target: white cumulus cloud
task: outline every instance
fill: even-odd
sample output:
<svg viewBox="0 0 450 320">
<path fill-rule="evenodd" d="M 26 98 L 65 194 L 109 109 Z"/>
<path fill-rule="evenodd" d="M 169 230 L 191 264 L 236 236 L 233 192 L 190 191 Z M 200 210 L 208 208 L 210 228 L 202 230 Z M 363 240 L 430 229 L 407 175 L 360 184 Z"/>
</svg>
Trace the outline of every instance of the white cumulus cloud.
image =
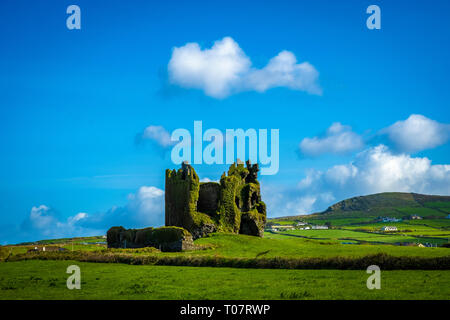
<svg viewBox="0 0 450 320">
<path fill-rule="evenodd" d="M 208 49 L 202 49 L 198 43 L 189 43 L 180 47 L 175 47 L 168 65 L 169 78 L 172 83 L 187 88 L 193 88 L 203 90 L 206 95 L 216 98 L 224 98 L 232 94 L 243 91 L 255 91 L 262 92 L 275 87 L 285 87 L 295 90 L 305 91 L 312 94 L 321 94 L 321 89 L 317 82 L 319 73 L 309 62 L 298 63 L 294 53 L 287 51 L 283 51 L 269 61 L 267 65 L 261 69 L 254 68 L 251 61 L 237 43 L 230 37 L 226 37 L 220 40 L 215 41 L 213 46 Z"/>
<path fill-rule="evenodd" d="M 130 194 L 128 197 L 128 203 L 126 207 L 126 211 L 133 215 L 135 220 L 139 223 L 143 225 L 159 225 L 163 224 L 164 216 L 164 191 L 158 188 L 151 186 L 143 186 L 134 194 Z"/>
<path fill-rule="evenodd" d="M 395 145 L 399 151 L 410 153 L 416 152 L 436 147 L 445 143 L 450 139 L 450 124 L 443 124 L 419 114 L 412 114 L 406 120 L 398 121 L 392 125 L 380 131 L 383 134 L 387 134 L 389 138 Z"/>
<path fill-rule="evenodd" d="M 362 137 L 353 131 L 350 126 L 343 125 L 337 121 L 331 125 L 327 130 L 326 135 L 323 137 L 304 138 L 299 145 L 300 151 L 304 154 L 310 156 L 318 156 L 327 153 L 341 154 L 360 149 L 364 144 Z"/>
</svg>

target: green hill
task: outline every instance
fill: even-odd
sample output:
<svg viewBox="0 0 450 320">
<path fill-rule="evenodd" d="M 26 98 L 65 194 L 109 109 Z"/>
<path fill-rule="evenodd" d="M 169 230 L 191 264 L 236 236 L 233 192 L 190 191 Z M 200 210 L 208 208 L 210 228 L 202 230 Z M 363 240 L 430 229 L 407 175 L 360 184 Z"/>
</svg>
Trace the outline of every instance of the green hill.
<svg viewBox="0 0 450 320">
<path fill-rule="evenodd" d="M 450 196 L 424 195 L 423 194 L 391 192 L 392 193 L 382 193 L 350 198 L 339 202 L 331 206 L 317 215 L 352 217 L 365 217 L 384 216 L 401 217 L 409 215 L 418 215 L 424 217 L 446 217 L 450 212 Z"/>
<path fill-rule="evenodd" d="M 322 212 L 298 216 L 279 217 L 269 220 L 276 220 L 277 222 L 314 219 L 322 220 L 337 219 L 372 219 L 380 216 L 401 218 L 406 216 L 415 215 L 430 219 L 437 218 L 445 218 L 450 212 L 450 196 L 427 195 L 414 193 L 388 192 L 350 198 L 336 203 L 332 205 Z"/>
</svg>

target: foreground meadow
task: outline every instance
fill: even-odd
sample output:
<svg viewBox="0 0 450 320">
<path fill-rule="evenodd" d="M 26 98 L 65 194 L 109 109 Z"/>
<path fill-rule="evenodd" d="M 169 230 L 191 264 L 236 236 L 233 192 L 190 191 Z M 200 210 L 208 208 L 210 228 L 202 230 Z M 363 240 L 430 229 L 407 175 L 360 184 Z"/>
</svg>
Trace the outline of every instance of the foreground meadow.
<svg viewBox="0 0 450 320">
<path fill-rule="evenodd" d="M 423 271 L 419 270 L 381 271 L 381 290 L 370 290 L 366 288 L 367 273 L 363 270 L 294 270 L 272 269 L 250 269 L 162 266 L 139 266 L 120 264 L 89 263 L 73 261 L 45 261 L 34 260 L 26 261 L 0 263 L 0 299 L 215 299 L 233 300 L 250 299 L 441 299 L 450 300 L 450 271 Z M 81 268 L 81 290 L 69 290 L 66 286 L 67 277 L 66 270 L 68 266 L 75 264 Z"/>
</svg>

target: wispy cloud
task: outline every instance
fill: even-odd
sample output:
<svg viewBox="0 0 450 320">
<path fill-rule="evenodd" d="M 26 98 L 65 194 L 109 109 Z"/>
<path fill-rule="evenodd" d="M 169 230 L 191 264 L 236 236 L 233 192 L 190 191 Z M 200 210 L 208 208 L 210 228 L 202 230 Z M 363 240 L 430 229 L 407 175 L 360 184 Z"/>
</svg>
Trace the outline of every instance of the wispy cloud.
<svg viewBox="0 0 450 320">
<path fill-rule="evenodd" d="M 162 148 L 167 148 L 174 145 L 176 143 L 175 141 L 171 141 L 171 135 L 163 126 L 155 125 L 149 125 L 151 126 L 146 127 L 142 133 L 137 135 L 137 141 L 138 143 L 146 140 L 152 141 Z"/>
<path fill-rule="evenodd" d="M 328 128 L 325 136 L 321 137 L 304 138 L 300 143 L 299 146 L 301 153 L 307 156 L 317 156 L 328 153 L 339 154 L 347 153 L 353 151 L 360 149 L 365 145 L 361 136 L 354 132 L 350 126 L 343 125 L 339 122 L 335 122 Z"/>
</svg>

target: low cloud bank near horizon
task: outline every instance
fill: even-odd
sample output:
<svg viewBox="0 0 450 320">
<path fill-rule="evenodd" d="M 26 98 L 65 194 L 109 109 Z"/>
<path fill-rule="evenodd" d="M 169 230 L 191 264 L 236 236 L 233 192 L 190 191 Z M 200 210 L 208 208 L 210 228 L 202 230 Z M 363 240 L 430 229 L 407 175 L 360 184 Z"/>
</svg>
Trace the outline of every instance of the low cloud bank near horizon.
<svg viewBox="0 0 450 320">
<path fill-rule="evenodd" d="M 158 188 L 151 186 L 142 186 L 134 193 L 128 195 L 127 203 L 123 206 L 115 206 L 104 212 L 91 214 L 83 212 L 78 213 L 65 219 L 53 208 L 47 205 L 42 204 L 31 208 L 29 215 L 24 219 L 20 226 L 13 227 L 14 231 L 7 234 L 8 238 L 23 242 L 24 241 L 35 241 L 45 239 L 51 239 L 86 236 L 104 235 L 109 228 L 113 226 L 123 226 L 127 228 L 138 228 L 150 226 L 160 226 L 164 225 L 164 191 Z"/>
<path fill-rule="evenodd" d="M 320 212 L 336 202 L 349 198 L 362 195 L 386 192 L 410 192 L 443 195 L 450 195 L 450 164 L 432 164 L 431 160 L 426 157 L 414 157 L 410 155 L 394 153 L 386 146 L 381 144 L 376 146 L 368 148 L 357 154 L 353 161 L 344 164 L 334 165 L 325 170 L 308 169 L 305 178 L 300 180 L 297 186 L 292 189 L 271 188 L 270 186 L 263 187 L 263 200 L 267 203 L 269 216 L 280 216 L 297 215 Z"/>
</svg>

